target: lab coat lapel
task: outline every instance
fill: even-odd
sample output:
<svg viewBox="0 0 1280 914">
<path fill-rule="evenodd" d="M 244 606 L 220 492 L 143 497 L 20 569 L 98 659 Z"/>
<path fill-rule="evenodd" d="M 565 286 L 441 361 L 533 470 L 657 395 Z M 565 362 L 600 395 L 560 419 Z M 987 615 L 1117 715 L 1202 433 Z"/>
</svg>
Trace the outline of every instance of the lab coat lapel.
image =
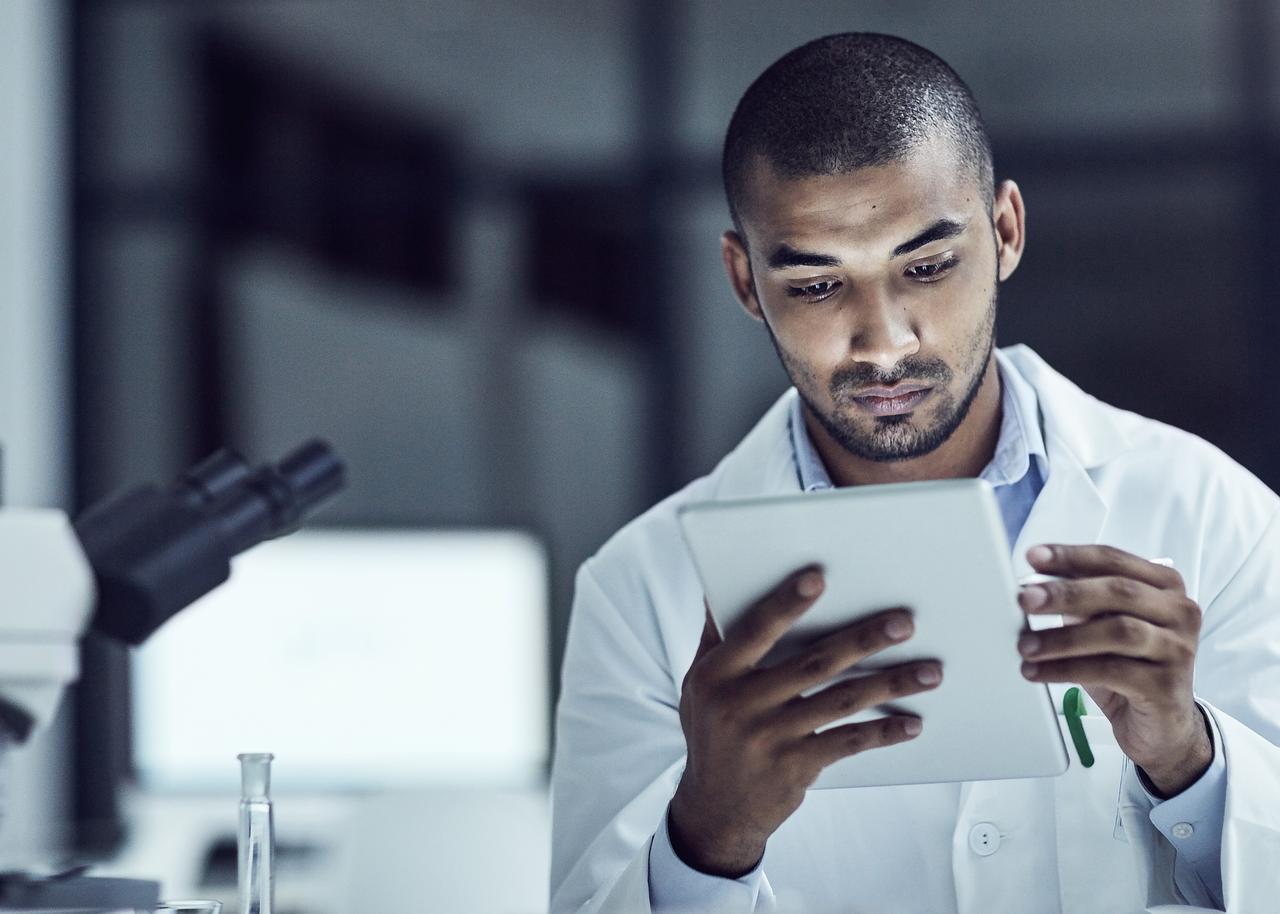
<svg viewBox="0 0 1280 914">
<path fill-rule="evenodd" d="M 1108 506 L 1085 470 L 1070 451 L 1059 445 L 1050 437 L 1046 444 L 1048 452 L 1048 476 L 1017 539 L 1012 556 L 1015 576 L 1019 579 L 1034 572 L 1026 558 L 1026 552 L 1032 546 L 1045 543 L 1081 544 L 1097 542 L 1108 513 Z"/>
<path fill-rule="evenodd" d="M 1026 552 L 1031 546 L 1043 543 L 1097 543 L 1108 513 L 1108 507 L 1087 471 L 1105 461 L 1107 448 L 1098 437 L 1098 403 L 1055 372 L 1027 347 L 1017 346 L 1005 351 L 1006 363 L 1035 389 L 1041 435 L 1047 452 L 1047 478 L 1015 543 L 1012 557 L 1016 579 L 1034 573 L 1026 559 Z"/>
</svg>

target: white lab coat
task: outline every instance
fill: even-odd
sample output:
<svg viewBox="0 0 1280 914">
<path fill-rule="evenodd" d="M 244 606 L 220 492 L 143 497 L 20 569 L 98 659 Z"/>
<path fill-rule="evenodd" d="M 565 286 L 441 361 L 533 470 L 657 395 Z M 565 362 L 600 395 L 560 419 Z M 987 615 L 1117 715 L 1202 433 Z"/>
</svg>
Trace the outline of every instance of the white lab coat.
<svg viewBox="0 0 1280 914">
<path fill-rule="evenodd" d="M 1080 391 L 1024 346 L 1002 350 L 1005 366 L 1020 373 L 1037 392 L 1048 455 L 1048 476 L 1014 549 L 1015 574 L 1030 573 L 1024 552 L 1036 542 L 1107 543 L 1144 557 L 1170 556 L 1204 615 L 1194 688 L 1220 732 L 1229 777 L 1221 860 L 1227 911 L 1260 914 L 1280 909 L 1280 499 L 1217 449 L 1190 434 L 1106 405 Z M 1149 801 L 1115 742 L 1105 717 L 1085 721 L 1098 763 L 1050 779 L 815 791 L 769 841 L 762 870 L 781 912 L 1064 912 L 1092 914 L 1154 910 L 1184 902 L 1173 883 L 1174 850 L 1148 820 Z M 679 686 L 695 652 L 704 619 L 702 591 L 678 530 L 675 509 L 687 502 L 800 491 L 787 425 L 790 390 L 713 472 L 662 502 L 620 531 L 580 569 L 565 658 L 553 778 L 552 912 L 648 912 L 648 847 L 681 775 L 686 748 L 678 719 Z M 1001 837 L 998 852 L 982 857 L 970 848 L 970 833 L 981 823 L 993 823 Z"/>
</svg>

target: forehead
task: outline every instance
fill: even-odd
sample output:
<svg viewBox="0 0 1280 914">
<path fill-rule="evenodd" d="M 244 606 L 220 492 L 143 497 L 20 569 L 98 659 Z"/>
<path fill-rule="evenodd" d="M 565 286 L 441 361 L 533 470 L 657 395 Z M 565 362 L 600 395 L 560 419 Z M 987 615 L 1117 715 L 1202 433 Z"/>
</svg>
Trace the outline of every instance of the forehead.
<svg viewBox="0 0 1280 914">
<path fill-rule="evenodd" d="M 843 246 L 866 251 L 892 248 L 941 217 L 961 218 L 974 214 L 982 205 L 982 198 L 971 170 L 963 167 L 948 143 L 934 139 L 917 145 L 901 159 L 840 174 L 788 178 L 778 175 L 764 158 L 758 156 L 749 168 L 746 205 L 740 215 L 752 250 L 762 251 L 784 243 L 798 249 L 815 249 Z"/>
</svg>

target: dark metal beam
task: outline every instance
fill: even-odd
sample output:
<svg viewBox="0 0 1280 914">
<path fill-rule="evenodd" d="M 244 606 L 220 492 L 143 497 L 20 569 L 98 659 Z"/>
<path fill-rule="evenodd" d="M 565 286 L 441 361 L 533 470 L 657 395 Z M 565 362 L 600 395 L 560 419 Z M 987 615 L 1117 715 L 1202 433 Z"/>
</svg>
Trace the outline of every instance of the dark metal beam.
<svg viewBox="0 0 1280 914">
<path fill-rule="evenodd" d="M 1274 276 L 1280 275 L 1280 250 L 1274 241 L 1280 233 L 1280 156 L 1277 152 L 1280 126 L 1271 123 L 1280 109 L 1269 64 L 1278 49 L 1273 46 L 1272 0 L 1241 0 L 1235 7 L 1238 16 L 1234 47 L 1227 50 L 1226 58 L 1236 60 L 1237 102 L 1251 192 L 1244 237 L 1252 240 L 1254 249 L 1249 260 L 1254 281 L 1250 297 L 1251 326 L 1247 335 L 1252 351 L 1247 354 L 1252 393 L 1257 399 L 1256 423 L 1253 430 L 1258 448 L 1254 465 L 1260 469 L 1259 475 L 1274 489 L 1280 487 L 1280 388 L 1275 379 L 1276 354 L 1280 349 L 1280 314 L 1273 289 Z"/>
</svg>

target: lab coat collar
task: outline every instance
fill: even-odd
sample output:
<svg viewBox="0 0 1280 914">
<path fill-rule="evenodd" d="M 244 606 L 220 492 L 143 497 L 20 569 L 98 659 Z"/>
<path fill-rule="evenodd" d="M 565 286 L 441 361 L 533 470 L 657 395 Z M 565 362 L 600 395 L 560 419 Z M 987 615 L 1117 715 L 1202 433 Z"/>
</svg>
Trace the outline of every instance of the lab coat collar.
<svg viewBox="0 0 1280 914">
<path fill-rule="evenodd" d="M 1035 390 L 1041 411 L 1046 446 L 1052 459 L 1054 448 L 1071 455 L 1074 463 L 1087 470 L 1101 466 L 1131 446 L 1130 434 L 1120 419 L 1126 414 L 1102 404 L 1052 368 L 1037 354 L 1025 345 L 1021 344 L 1001 349 L 1006 364 L 1013 367 Z"/>
<path fill-rule="evenodd" d="M 779 398 L 741 442 L 722 461 L 714 475 L 717 480 L 714 498 L 728 499 L 800 493 L 801 489 L 795 456 L 789 433 L 789 417 L 793 402 L 798 398 L 797 390 L 790 388 Z"/>
<path fill-rule="evenodd" d="M 1003 350 L 1008 362 L 1036 391 L 1040 423 L 1047 453 L 1048 476 L 1015 543 L 1012 556 L 1015 579 L 1034 573 L 1025 556 L 1029 547 L 1044 543 L 1097 543 L 1108 515 L 1108 506 L 1088 471 L 1100 467 L 1125 447 L 1126 435 L 1111 411 L 1047 365 L 1037 354 L 1023 344 Z M 1048 625 L 1061 620 L 1044 617 Z"/>
<path fill-rule="evenodd" d="M 1037 354 L 1023 344 L 1002 350 L 1004 361 L 1035 389 L 1048 467 L 1047 478 L 1013 550 L 1014 575 L 1021 577 L 1032 571 L 1024 556 L 1027 548 L 1038 543 L 1097 543 L 1109 509 L 1088 472 L 1124 450 L 1128 441 L 1115 413 L 1048 366 Z M 714 498 L 725 499 L 800 493 L 801 487 L 788 422 L 796 391 L 789 388 L 717 468 Z"/>
</svg>

